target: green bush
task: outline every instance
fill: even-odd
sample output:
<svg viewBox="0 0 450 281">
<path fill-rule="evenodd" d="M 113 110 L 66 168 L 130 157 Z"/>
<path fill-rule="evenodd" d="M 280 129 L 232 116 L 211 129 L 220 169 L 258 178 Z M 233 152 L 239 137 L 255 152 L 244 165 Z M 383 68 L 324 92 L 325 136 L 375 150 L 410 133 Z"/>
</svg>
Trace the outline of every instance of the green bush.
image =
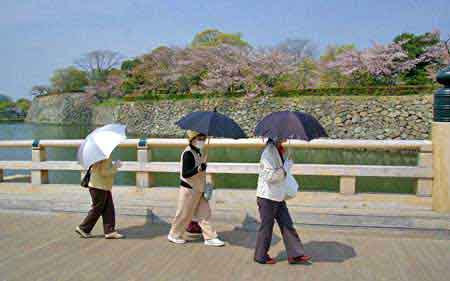
<svg viewBox="0 0 450 281">
<path fill-rule="evenodd" d="M 121 103 L 121 100 L 117 98 L 112 98 L 105 100 L 96 104 L 99 106 L 104 106 L 109 107 L 107 106 L 112 107 L 118 105 Z"/>
<path fill-rule="evenodd" d="M 52 88 L 53 89 L 59 92 L 75 92 L 84 91 L 84 87 L 88 85 L 89 81 L 86 72 L 80 70 L 76 68 L 71 66 L 66 68 L 56 70 L 51 78 Z"/>
<path fill-rule="evenodd" d="M 120 87 L 123 93 L 126 94 L 130 94 L 134 92 L 137 88 L 137 84 L 135 83 L 134 79 L 128 79 L 122 83 Z"/>
<path fill-rule="evenodd" d="M 435 91 L 437 87 L 431 85 L 409 86 L 403 86 L 377 87 L 359 87 L 337 88 L 315 88 L 300 90 L 287 90 L 278 88 L 274 89 L 274 95 L 283 97 L 298 96 L 311 96 L 309 95 L 318 96 L 390 96 L 431 94 Z"/>
<path fill-rule="evenodd" d="M 22 111 L 27 112 L 29 109 L 31 105 L 31 102 L 29 100 L 22 98 L 18 100 L 17 100 L 15 104 L 17 108 L 21 109 Z"/>
<path fill-rule="evenodd" d="M 280 97 L 314 96 L 393 96 L 416 95 L 431 95 L 439 86 L 427 85 L 413 86 L 407 85 L 402 86 L 378 87 L 328 88 L 312 88 L 300 90 L 292 90 L 286 87 L 278 86 L 274 88 L 273 96 Z M 210 93 L 185 93 L 175 92 L 170 88 L 157 91 L 149 91 L 142 94 L 133 94 L 122 97 L 122 100 L 127 101 L 141 101 L 164 100 L 202 99 L 219 98 L 234 98 L 243 97 L 247 94 L 241 92 L 219 93 L 220 92 Z"/>
<path fill-rule="evenodd" d="M 0 110 L 4 110 L 10 107 L 14 106 L 14 103 L 9 101 L 0 101 Z"/>
<path fill-rule="evenodd" d="M 121 70 L 124 71 L 130 71 L 138 65 L 142 63 L 139 59 L 136 58 L 131 60 L 126 60 L 122 62 L 121 66 Z"/>
</svg>

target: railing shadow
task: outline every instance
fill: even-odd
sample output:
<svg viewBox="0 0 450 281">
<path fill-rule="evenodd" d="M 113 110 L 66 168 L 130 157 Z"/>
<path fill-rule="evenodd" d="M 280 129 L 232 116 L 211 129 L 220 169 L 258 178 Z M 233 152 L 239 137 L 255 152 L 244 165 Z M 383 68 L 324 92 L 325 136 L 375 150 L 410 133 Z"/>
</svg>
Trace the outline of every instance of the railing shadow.
<svg viewBox="0 0 450 281">
<path fill-rule="evenodd" d="M 243 221 L 241 225 L 235 227 L 231 230 L 222 232 L 219 232 L 219 236 L 223 238 L 229 245 L 243 247 L 243 248 L 254 249 L 256 245 L 257 228 L 259 224 L 255 218 L 247 214 Z M 282 239 L 275 233 L 273 233 L 272 238 L 271 245 L 277 244 Z"/>
<path fill-rule="evenodd" d="M 170 228 L 170 224 L 166 222 L 162 219 L 154 215 L 151 210 L 147 209 L 147 213 L 145 217 L 145 223 L 142 225 L 137 225 L 119 229 L 119 231 L 125 235 L 127 239 L 141 239 L 150 240 L 160 236 L 166 236 L 169 232 Z M 156 221 L 159 223 L 152 223 Z"/>
<path fill-rule="evenodd" d="M 356 252 L 353 247 L 339 242 L 331 241 L 311 241 L 304 244 L 305 251 L 307 255 L 312 256 L 312 262 L 330 262 L 341 263 L 349 259 L 356 257 Z M 281 261 L 283 260 L 287 260 L 287 256 L 286 251 L 283 251 L 278 254 L 277 259 Z"/>
</svg>

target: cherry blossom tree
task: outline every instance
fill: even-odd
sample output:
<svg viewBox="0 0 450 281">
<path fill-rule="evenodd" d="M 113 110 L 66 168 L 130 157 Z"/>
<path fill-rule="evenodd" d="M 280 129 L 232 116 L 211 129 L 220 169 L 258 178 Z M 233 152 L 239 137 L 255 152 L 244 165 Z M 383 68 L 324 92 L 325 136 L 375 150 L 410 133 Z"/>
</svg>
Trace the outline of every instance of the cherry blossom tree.
<svg viewBox="0 0 450 281">
<path fill-rule="evenodd" d="M 414 68 L 419 63 L 426 58 L 414 59 L 410 59 L 400 43 L 392 43 L 385 45 L 374 43 L 372 47 L 361 51 L 352 49 L 344 52 L 336 57 L 336 60 L 329 63 L 327 67 L 332 68 L 337 67 L 344 74 L 349 76 L 367 74 L 374 80 L 374 83 L 386 83 L 391 84 L 395 83 L 399 75 Z"/>
</svg>

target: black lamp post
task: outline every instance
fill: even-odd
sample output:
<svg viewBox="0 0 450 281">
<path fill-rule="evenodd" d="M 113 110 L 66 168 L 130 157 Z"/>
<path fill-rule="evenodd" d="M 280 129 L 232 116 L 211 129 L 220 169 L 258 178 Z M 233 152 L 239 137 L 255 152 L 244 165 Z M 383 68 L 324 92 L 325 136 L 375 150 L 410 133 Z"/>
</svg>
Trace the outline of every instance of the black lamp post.
<svg viewBox="0 0 450 281">
<path fill-rule="evenodd" d="M 448 67 L 440 71 L 437 76 L 437 82 L 445 86 L 436 91 L 434 95 L 433 114 L 433 122 L 450 122 L 450 65 Z"/>
</svg>

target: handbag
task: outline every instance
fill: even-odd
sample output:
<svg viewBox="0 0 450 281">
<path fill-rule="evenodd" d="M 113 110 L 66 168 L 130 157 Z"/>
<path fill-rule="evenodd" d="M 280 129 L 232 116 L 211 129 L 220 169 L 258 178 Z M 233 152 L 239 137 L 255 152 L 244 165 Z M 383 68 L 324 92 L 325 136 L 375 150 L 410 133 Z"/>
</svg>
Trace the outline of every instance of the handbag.
<svg viewBox="0 0 450 281">
<path fill-rule="evenodd" d="M 81 181 L 81 186 L 84 187 L 88 188 L 89 187 L 89 183 L 91 176 L 91 172 L 92 164 L 88 169 L 86 173 Z"/>
<path fill-rule="evenodd" d="M 287 160 L 284 164 L 286 172 L 286 177 L 284 182 L 285 194 L 285 200 L 289 200 L 295 197 L 297 193 L 299 188 L 299 184 L 298 183 L 294 177 L 291 172 L 291 168 L 292 162 L 290 162 L 290 164 Z"/>
<path fill-rule="evenodd" d="M 289 172 L 288 172 L 284 183 L 285 193 L 285 200 L 289 200 L 295 197 L 298 191 L 299 187 L 299 186 L 296 180 L 289 170 Z"/>
<path fill-rule="evenodd" d="M 204 199 L 208 201 L 212 198 L 213 190 L 214 188 L 212 184 L 208 183 L 205 186 L 204 192 L 203 193 L 203 197 L 206 198 Z"/>
</svg>

